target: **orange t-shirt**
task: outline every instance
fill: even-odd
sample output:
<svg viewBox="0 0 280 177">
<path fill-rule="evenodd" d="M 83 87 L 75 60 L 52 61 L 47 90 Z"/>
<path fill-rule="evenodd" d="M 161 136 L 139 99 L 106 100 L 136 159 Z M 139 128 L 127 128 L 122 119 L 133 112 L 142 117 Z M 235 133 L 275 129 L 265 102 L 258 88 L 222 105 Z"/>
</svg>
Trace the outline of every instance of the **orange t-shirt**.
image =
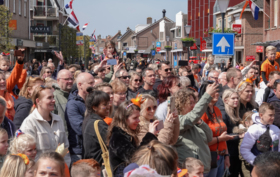
<svg viewBox="0 0 280 177">
<path fill-rule="evenodd" d="M 221 112 L 218 107 L 214 106 L 214 113 L 212 114 L 214 123 L 211 121 L 209 119 L 206 113 L 205 112 L 201 118 L 205 123 L 209 126 L 213 133 L 213 137 L 217 137 L 221 135 L 223 132 L 227 131 L 227 127 L 225 123 L 223 121 Z M 225 141 L 221 142 L 219 142 L 218 151 L 222 151 L 227 149 L 227 145 Z M 217 143 L 210 146 L 209 145 L 210 151 L 216 151 L 217 149 Z"/>
<path fill-rule="evenodd" d="M 261 67 L 261 72 L 266 72 L 266 78 L 267 82 L 269 79 L 269 74 L 274 71 L 280 71 L 279 66 L 279 64 L 275 61 L 274 60 L 274 64 L 273 66 L 267 58 L 262 64 Z M 261 79 L 261 83 L 263 80 L 262 75 L 260 75 Z"/>
</svg>

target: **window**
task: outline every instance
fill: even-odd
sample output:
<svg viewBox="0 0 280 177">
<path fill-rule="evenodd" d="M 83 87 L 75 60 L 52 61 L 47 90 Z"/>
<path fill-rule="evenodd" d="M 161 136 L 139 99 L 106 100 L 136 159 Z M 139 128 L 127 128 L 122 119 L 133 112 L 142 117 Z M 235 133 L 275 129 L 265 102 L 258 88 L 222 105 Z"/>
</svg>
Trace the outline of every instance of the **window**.
<svg viewBox="0 0 280 177">
<path fill-rule="evenodd" d="M 228 16 L 227 19 L 227 28 L 231 28 L 231 23 L 232 19 L 231 16 Z"/>
<path fill-rule="evenodd" d="M 164 41 L 164 32 L 160 32 L 159 37 L 159 41 Z"/>
<path fill-rule="evenodd" d="M 127 43 L 123 43 L 123 47 L 126 47 L 127 45 Z"/>
<path fill-rule="evenodd" d="M 6 0 L 5 3 L 6 7 L 9 8 L 9 0 Z"/>
<path fill-rule="evenodd" d="M 19 8 L 19 15 L 21 15 L 21 0 L 19 0 L 19 6 L 18 4 Z"/>
<path fill-rule="evenodd" d="M 176 29 L 176 37 L 179 38 L 182 36 L 181 33 L 181 26 L 178 26 Z"/>
<path fill-rule="evenodd" d="M 278 21 L 278 0 L 274 0 L 274 25 L 276 28 Z"/>
<path fill-rule="evenodd" d="M 223 20 L 219 19 L 218 24 L 218 28 L 222 28 L 222 21 Z"/>
<path fill-rule="evenodd" d="M 24 17 L 28 16 L 27 15 L 27 2 L 28 1 L 24 0 Z"/>
<path fill-rule="evenodd" d="M 17 0 L 13 0 L 13 13 L 16 13 L 16 3 L 15 5 L 16 1 Z"/>
</svg>

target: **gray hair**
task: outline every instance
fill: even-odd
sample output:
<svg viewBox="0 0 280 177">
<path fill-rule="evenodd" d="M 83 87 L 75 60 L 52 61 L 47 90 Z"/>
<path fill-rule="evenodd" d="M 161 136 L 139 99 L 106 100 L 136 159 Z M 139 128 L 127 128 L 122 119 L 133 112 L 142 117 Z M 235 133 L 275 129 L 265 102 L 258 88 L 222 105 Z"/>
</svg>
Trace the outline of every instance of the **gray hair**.
<svg viewBox="0 0 280 177">
<path fill-rule="evenodd" d="M 216 70 L 213 70 L 209 72 L 208 77 L 213 77 L 213 76 L 215 72 L 219 74 L 220 74 L 220 72 Z"/>
<path fill-rule="evenodd" d="M 180 83 L 181 83 L 183 87 L 187 87 L 187 86 L 191 85 L 191 82 L 189 78 L 185 76 L 180 76 L 179 79 L 180 79 Z"/>
<path fill-rule="evenodd" d="M 154 63 L 153 64 L 149 64 L 149 66 L 147 67 L 151 68 L 156 72 L 158 69 L 158 64 Z"/>
<path fill-rule="evenodd" d="M 115 78 L 119 78 L 121 75 L 122 70 L 123 71 L 127 71 L 125 69 L 121 69 L 115 72 Z"/>
<path fill-rule="evenodd" d="M 145 69 L 142 73 L 142 77 L 146 77 L 146 72 L 149 71 L 153 71 L 155 73 L 154 69 L 153 68 L 149 68 L 149 67 Z"/>
<path fill-rule="evenodd" d="M 226 78 L 226 72 L 222 72 L 221 74 L 220 72 L 218 79 L 221 79 L 223 74 L 224 74 Z"/>
</svg>

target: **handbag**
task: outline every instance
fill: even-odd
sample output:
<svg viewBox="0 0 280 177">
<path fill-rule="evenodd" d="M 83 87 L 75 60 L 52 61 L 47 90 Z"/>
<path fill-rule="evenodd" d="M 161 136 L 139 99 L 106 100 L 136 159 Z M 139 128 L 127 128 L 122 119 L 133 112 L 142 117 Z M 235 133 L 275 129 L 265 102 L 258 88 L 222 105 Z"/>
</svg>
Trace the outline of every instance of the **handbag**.
<svg viewBox="0 0 280 177">
<path fill-rule="evenodd" d="M 98 120 L 94 122 L 94 126 L 95 132 L 97 136 L 102 152 L 102 155 L 101 155 L 103 159 L 106 172 L 107 172 L 108 177 L 113 177 L 110 164 L 109 157 L 109 152 L 100 134 L 98 126 L 99 121 L 100 121 L 102 120 Z"/>
<path fill-rule="evenodd" d="M 218 152 L 219 141 L 217 144 L 217 150 L 215 151 L 211 151 L 211 169 L 216 168 L 217 168 L 218 155 L 217 151 Z"/>
</svg>

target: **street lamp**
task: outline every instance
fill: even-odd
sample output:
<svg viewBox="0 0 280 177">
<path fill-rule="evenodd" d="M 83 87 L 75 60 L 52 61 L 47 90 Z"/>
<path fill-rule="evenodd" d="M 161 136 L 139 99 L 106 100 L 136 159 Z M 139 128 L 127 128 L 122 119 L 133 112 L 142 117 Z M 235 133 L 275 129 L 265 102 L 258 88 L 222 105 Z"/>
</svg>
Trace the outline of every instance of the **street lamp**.
<svg viewBox="0 0 280 177">
<path fill-rule="evenodd" d="M 217 0 L 218 5 L 221 13 L 222 19 L 222 33 L 224 33 L 224 20 L 225 14 L 227 10 L 229 3 L 230 0 Z"/>
<path fill-rule="evenodd" d="M 188 38 L 189 36 L 189 34 L 191 29 L 191 25 L 186 25 L 185 27 L 185 31 L 187 35 Z M 189 47 L 187 47 L 188 49 L 188 61 L 190 61 L 190 52 Z"/>
</svg>

